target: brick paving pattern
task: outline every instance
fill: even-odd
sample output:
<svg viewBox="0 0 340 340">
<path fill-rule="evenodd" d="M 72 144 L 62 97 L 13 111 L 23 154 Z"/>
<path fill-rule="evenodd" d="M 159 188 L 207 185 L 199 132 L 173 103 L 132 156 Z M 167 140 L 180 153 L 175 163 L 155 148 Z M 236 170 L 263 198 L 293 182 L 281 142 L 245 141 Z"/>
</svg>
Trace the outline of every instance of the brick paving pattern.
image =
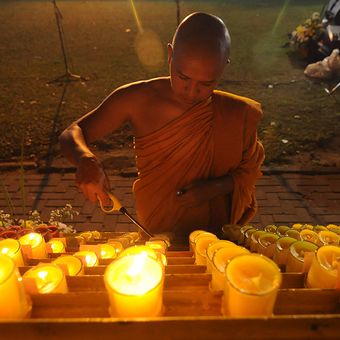
<svg viewBox="0 0 340 340">
<path fill-rule="evenodd" d="M 257 196 L 259 208 L 258 212 L 251 223 L 256 226 L 264 226 L 269 224 L 284 225 L 290 225 L 294 223 L 329 224 L 329 223 L 340 224 L 340 169 L 334 171 L 317 171 L 313 172 L 299 171 L 294 172 L 288 171 L 264 171 L 264 176 L 257 182 Z M 39 211 L 44 221 L 48 221 L 51 210 L 64 207 L 66 203 L 70 203 L 80 214 L 70 223 L 79 231 L 84 230 L 91 230 L 122 231 L 135 230 L 135 226 L 129 221 L 127 217 L 118 213 L 107 215 L 101 212 L 99 206 L 87 201 L 77 187 L 74 180 L 74 173 L 47 173 L 43 174 L 33 171 L 25 172 L 24 179 L 25 185 L 23 194 L 20 183 L 20 174 L 17 170 L 1 174 L 2 182 L 0 193 L 0 209 L 9 212 L 5 191 L 7 191 L 14 209 L 15 216 L 19 218 L 23 217 L 23 196 L 25 200 L 26 212 L 35 209 Z M 114 175 L 109 175 L 112 185 L 115 189 L 115 193 L 130 213 L 135 217 L 133 197 L 131 189 L 134 177 L 127 178 Z"/>
</svg>

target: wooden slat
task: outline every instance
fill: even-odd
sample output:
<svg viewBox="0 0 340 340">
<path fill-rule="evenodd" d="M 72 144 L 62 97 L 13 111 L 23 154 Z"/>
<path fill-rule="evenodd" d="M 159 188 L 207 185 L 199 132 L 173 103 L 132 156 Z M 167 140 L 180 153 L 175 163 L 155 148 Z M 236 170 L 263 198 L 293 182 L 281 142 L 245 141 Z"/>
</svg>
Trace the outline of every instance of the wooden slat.
<svg viewBox="0 0 340 340">
<path fill-rule="evenodd" d="M 25 340 L 48 340 L 71 339 L 75 340 L 96 339 L 136 339 L 141 340 L 160 339 L 164 340 L 173 339 L 187 339 L 204 340 L 211 339 L 218 340 L 241 339 L 261 339 L 265 340 L 280 339 L 338 339 L 340 331 L 340 315 L 321 315 L 319 316 L 279 316 L 267 318 L 234 319 L 219 317 L 195 317 L 179 318 L 169 317 L 146 319 L 120 319 L 104 318 L 80 319 L 30 320 L 20 321 L 0 322 L 0 333 L 3 339 L 10 340 L 20 339 L 24 336 Z"/>
<path fill-rule="evenodd" d="M 108 294 L 104 291 L 99 291 L 95 292 L 72 292 L 65 294 L 38 295 L 32 297 L 33 303 L 32 317 L 36 318 L 75 317 L 102 317 L 107 316 L 108 310 Z M 286 314 L 284 315 L 311 314 L 338 314 L 340 306 L 340 291 L 332 290 L 317 290 L 305 289 L 303 290 L 280 290 L 276 302 L 274 310 L 275 315 Z M 221 315 L 221 301 L 222 293 L 214 293 L 210 292 L 206 289 L 165 289 L 163 293 L 163 300 L 165 309 L 164 316 L 201 316 L 205 315 L 216 316 Z"/>
</svg>

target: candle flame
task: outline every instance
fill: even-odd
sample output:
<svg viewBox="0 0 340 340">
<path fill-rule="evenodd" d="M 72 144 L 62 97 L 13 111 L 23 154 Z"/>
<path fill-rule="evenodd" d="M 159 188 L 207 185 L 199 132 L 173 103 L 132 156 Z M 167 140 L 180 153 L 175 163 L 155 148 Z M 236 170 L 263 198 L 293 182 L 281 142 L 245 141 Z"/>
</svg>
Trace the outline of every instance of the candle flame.
<svg viewBox="0 0 340 340">
<path fill-rule="evenodd" d="M 141 252 L 141 253 L 135 256 L 134 257 L 132 265 L 128 268 L 127 273 L 127 275 L 131 277 L 135 277 L 139 275 L 142 272 L 145 265 L 145 260 L 147 256 L 147 253 L 145 252 Z"/>
<path fill-rule="evenodd" d="M 48 273 L 47 271 L 43 270 L 44 271 L 39 271 L 37 275 L 38 275 L 38 276 L 41 280 L 46 281 L 46 280 Z"/>
<path fill-rule="evenodd" d="M 1 249 L 1 253 L 7 255 L 9 252 L 9 248 L 5 247 Z"/>
</svg>

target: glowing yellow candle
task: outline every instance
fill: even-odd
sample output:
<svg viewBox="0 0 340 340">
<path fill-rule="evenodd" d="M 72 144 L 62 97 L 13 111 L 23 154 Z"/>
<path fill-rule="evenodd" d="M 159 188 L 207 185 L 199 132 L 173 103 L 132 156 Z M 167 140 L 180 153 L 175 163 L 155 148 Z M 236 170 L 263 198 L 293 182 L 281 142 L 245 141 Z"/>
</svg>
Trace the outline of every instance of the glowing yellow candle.
<svg viewBox="0 0 340 340">
<path fill-rule="evenodd" d="M 276 300 L 277 293 L 282 281 L 282 276 L 278 267 L 273 261 L 262 255 L 258 254 L 245 254 L 235 257 L 229 262 L 226 268 L 226 283 L 223 296 L 222 305 L 222 314 L 234 317 L 255 316 L 271 316 L 273 312 L 273 308 Z"/>
<path fill-rule="evenodd" d="M 109 294 L 110 304 L 110 314 L 114 317 L 153 317 L 162 315 L 162 297 L 164 277 L 164 273 L 163 268 L 159 262 L 143 253 L 134 255 L 124 256 L 111 263 L 107 268 L 104 275 L 105 284 Z"/>
<path fill-rule="evenodd" d="M 207 231 L 201 230 L 196 230 L 192 232 L 191 232 L 189 236 L 189 243 L 190 251 L 194 251 L 194 247 L 195 239 L 199 234 L 206 232 Z"/>
<path fill-rule="evenodd" d="M 304 241 L 308 241 L 317 244 L 319 240 L 318 235 L 317 233 L 312 230 L 308 229 L 304 229 L 300 231 L 301 240 Z"/>
<path fill-rule="evenodd" d="M 250 238 L 250 248 L 251 252 L 258 252 L 258 240 L 260 236 L 261 235 L 266 234 L 266 231 L 262 230 L 258 230 L 253 233 L 252 234 Z"/>
<path fill-rule="evenodd" d="M 100 239 L 101 237 L 101 233 L 99 231 L 95 230 L 93 231 L 91 231 L 92 237 L 92 238 L 96 240 L 96 239 Z"/>
<path fill-rule="evenodd" d="M 323 245 L 339 245 L 340 241 L 340 235 L 336 234 L 336 233 L 326 229 L 319 232 L 318 235 L 319 240 L 318 245 L 322 246 Z"/>
<path fill-rule="evenodd" d="M 47 254 L 46 245 L 45 241 L 42 235 L 38 233 L 29 233 L 19 238 L 19 241 L 21 245 L 30 246 L 31 248 L 31 252 L 30 257 L 34 259 L 36 259 L 47 258 Z"/>
<path fill-rule="evenodd" d="M 83 262 L 78 257 L 71 255 L 63 255 L 56 258 L 53 262 L 53 263 L 61 266 L 65 266 L 67 269 L 67 275 L 72 276 L 82 275 L 84 273 L 84 269 Z"/>
<path fill-rule="evenodd" d="M 66 281 L 64 272 L 60 267 L 53 263 L 48 263 L 44 264 L 40 264 L 32 268 L 25 272 L 23 276 L 23 280 L 26 290 L 31 294 L 38 294 L 61 293 L 67 293 L 68 289 Z"/>
<path fill-rule="evenodd" d="M 296 223 L 292 225 L 292 229 L 298 230 L 302 230 L 301 229 L 303 225 L 299 223 Z"/>
<path fill-rule="evenodd" d="M 164 254 L 165 254 L 166 251 L 168 247 L 166 241 L 162 240 L 151 240 L 153 241 L 149 241 L 145 242 L 145 245 L 148 246 L 156 251 L 160 252 Z"/>
<path fill-rule="evenodd" d="M 309 268 L 311 261 L 312 257 L 319 246 L 311 242 L 305 241 L 296 241 L 290 245 L 288 254 L 287 259 L 286 268 L 286 272 L 307 272 Z M 307 263 L 308 260 L 308 265 Z"/>
<path fill-rule="evenodd" d="M 289 248 L 289 247 L 292 243 L 297 241 L 296 239 L 289 237 L 280 237 L 276 242 L 276 246 L 274 252 L 273 258 L 274 262 L 278 265 L 286 265 Z"/>
<path fill-rule="evenodd" d="M 237 246 L 236 244 L 230 241 L 226 240 L 215 240 L 209 245 L 206 251 L 206 258 L 207 264 L 206 271 L 207 273 L 211 273 L 212 271 L 213 263 L 212 262 L 214 253 L 219 249 L 225 247 L 233 246 Z"/>
<path fill-rule="evenodd" d="M 279 237 L 277 234 L 273 233 L 266 232 L 266 233 L 260 235 L 258 239 L 258 248 L 257 248 L 259 253 L 264 255 L 270 258 L 273 258 L 274 253 L 276 245 L 276 242 Z"/>
<path fill-rule="evenodd" d="M 104 259 L 113 259 L 117 257 L 117 254 L 116 249 L 113 245 L 107 244 L 99 244 L 100 252 L 99 258 Z"/>
<path fill-rule="evenodd" d="M 115 239 L 120 242 L 123 246 L 124 249 L 130 247 L 132 244 L 133 246 L 133 239 L 131 237 L 127 236 L 122 236 Z"/>
<path fill-rule="evenodd" d="M 89 251 L 83 250 L 85 251 L 80 251 L 73 254 L 73 256 L 75 256 L 79 258 L 82 262 L 84 267 L 93 267 L 97 265 L 98 265 L 98 258 L 95 252 L 91 251 Z"/>
<path fill-rule="evenodd" d="M 231 246 L 229 247 L 220 248 L 216 251 L 213 256 L 212 279 L 210 283 L 210 289 L 213 291 L 223 291 L 225 284 L 225 269 L 227 264 L 229 260 L 238 255 L 250 253 L 246 248 L 239 246 Z"/>
<path fill-rule="evenodd" d="M 89 231 L 85 231 L 87 232 L 83 232 L 78 235 L 79 236 L 83 238 L 83 240 L 84 238 L 86 242 L 93 241 L 94 239 L 94 235 Z"/>
<path fill-rule="evenodd" d="M 123 250 L 124 249 L 122 243 L 115 239 L 109 239 L 107 243 L 111 245 L 115 248 L 117 255 L 120 254 Z"/>
<path fill-rule="evenodd" d="M 54 239 L 52 237 L 52 239 L 48 241 L 46 245 L 47 245 L 46 250 L 47 248 L 48 253 L 65 253 L 65 247 L 64 243 L 60 240 Z"/>
<path fill-rule="evenodd" d="M 22 280 L 14 262 L 9 256 L 0 254 L 0 302 L 1 300 L 0 309 L 0 319 L 21 319 L 29 317 L 32 305 L 30 299 L 26 294 L 22 282 Z"/>
<path fill-rule="evenodd" d="M 278 226 L 276 232 L 280 237 L 282 237 L 286 236 L 286 232 L 291 229 L 287 226 Z"/>
<path fill-rule="evenodd" d="M 7 238 L 9 239 L 0 240 L 0 254 L 2 254 L 6 255 L 10 257 L 14 260 L 15 264 L 17 267 L 22 266 L 24 266 L 24 262 L 21 250 L 21 246 L 19 241 L 18 240 Z"/>
<path fill-rule="evenodd" d="M 337 277 L 339 273 L 340 261 L 340 247 L 331 245 L 326 245 L 319 248 L 316 253 L 314 257 L 310 268 L 307 277 L 307 287 L 314 288 L 328 289 L 332 289 L 336 288 L 337 282 Z"/>
<path fill-rule="evenodd" d="M 206 265 L 206 250 L 207 248 L 210 244 L 218 239 L 216 235 L 207 233 L 208 234 L 201 234 L 196 238 L 194 251 L 195 263 L 197 265 Z"/>
</svg>

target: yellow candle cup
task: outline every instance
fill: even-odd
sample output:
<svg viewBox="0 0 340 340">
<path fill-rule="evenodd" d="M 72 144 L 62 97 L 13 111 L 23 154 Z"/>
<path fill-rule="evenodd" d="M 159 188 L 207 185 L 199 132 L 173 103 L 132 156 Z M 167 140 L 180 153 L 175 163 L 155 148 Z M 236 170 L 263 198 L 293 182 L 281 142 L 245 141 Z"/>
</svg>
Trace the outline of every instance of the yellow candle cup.
<svg viewBox="0 0 340 340">
<path fill-rule="evenodd" d="M 43 237 L 40 233 L 28 233 L 30 234 L 26 234 L 19 238 L 19 241 L 22 246 L 28 246 L 31 248 L 30 257 L 34 259 L 38 259 L 47 258 L 47 254 L 46 245 L 45 241 Z"/>
<path fill-rule="evenodd" d="M 216 235 L 212 234 L 207 234 L 204 236 L 196 238 L 194 255 L 195 257 L 195 264 L 198 265 L 206 265 L 207 262 L 206 257 L 206 251 L 208 247 L 210 244 L 218 239 Z"/>
<path fill-rule="evenodd" d="M 244 244 L 245 244 L 246 237 L 245 236 L 246 231 L 250 229 L 256 229 L 253 226 L 249 225 L 245 225 L 240 228 L 240 239 L 238 240 L 239 244 L 243 245 Z"/>
<path fill-rule="evenodd" d="M 223 315 L 234 317 L 255 316 L 272 316 L 278 290 L 281 284 L 282 276 L 278 267 L 273 261 L 262 255 L 258 254 L 244 254 L 235 257 L 229 262 L 226 268 L 226 283 L 223 295 L 222 304 L 222 311 Z"/>
<path fill-rule="evenodd" d="M 314 225 L 313 231 L 316 231 L 314 232 L 319 233 L 320 231 L 324 231 L 327 230 L 325 231 L 329 230 L 324 226 L 320 225 L 316 225 L 315 227 Z"/>
<path fill-rule="evenodd" d="M 124 249 L 122 243 L 115 239 L 109 239 L 107 243 L 115 247 L 116 252 L 118 256 Z"/>
<path fill-rule="evenodd" d="M 293 224 L 291 228 L 297 230 L 301 230 L 301 229 L 303 225 L 299 223 L 294 223 L 296 224 Z"/>
<path fill-rule="evenodd" d="M 59 266 L 53 263 L 45 264 L 40 264 L 32 268 L 25 272 L 23 276 L 23 281 L 27 292 L 32 295 L 37 294 L 63 293 L 64 294 L 68 292 L 68 289 L 64 272 Z"/>
<path fill-rule="evenodd" d="M 273 258 L 274 253 L 276 245 L 276 241 L 278 240 L 279 236 L 273 232 L 269 233 L 270 232 L 264 232 L 266 233 L 260 235 L 258 239 L 258 243 L 257 250 L 258 248 L 258 253 L 262 254 L 270 258 Z"/>
<path fill-rule="evenodd" d="M 250 240 L 250 251 L 253 252 L 258 252 L 258 240 L 260 236 L 261 235 L 266 234 L 266 231 L 262 230 L 258 230 L 253 233 L 252 234 Z"/>
<path fill-rule="evenodd" d="M 216 251 L 213 256 L 212 277 L 210 284 L 210 291 L 223 291 L 225 284 L 225 269 L 227 264 L 229 260 L 238 255 L 250 253 L 246 248 L 239 246 L 229 246 L 231 247 L 221 248 Z"/>
<path fill-rule="evenodd" d="M 29 317 L 31 310 L 32 306 L 30 298 L 26 295 L 22 280 L 18 270 L 13 259 L 6 255 L 0 254 L 0 295 L 1 299 L 0 310 L 0 320 L 5 319 L 23 319 Z"/>
<path fill-rule="evenodd" d="M 275 225 L 268 225 L 264 227 L 264 231 L 265 231 L 269 233 L 276 233 L 277 229 L 277 226 Z"/>
<path fill-rule="evenodd" d="M 236 244 L 230 241 L 226 240 L 215 240 L 207 247 L 206 252 L 206 263 L 207 261 L 206 268 L 206 272 L 211 274 L 213 265 L 212 261 L 214 253 L 219 249 L 224 247 L 237 246 Z"/>
<path fill-rule="evenodd" d="M 79 234 L 79 236 L 83 238 L 86 242 L 92 241 L 94 240 L 94 236 L 91 231 L 86 231 Z"/>
<path fill-rule="evenodd" d="M 164 276 L 164 271 L 162 266 L 159 262 L 144 253 L 140 254 L 130 255 L 121 257 L 110 264 L 105 271 L 104 278 L 105 285 L 108 292 L 110 303 L 110 313 L 112 317 L 156 317 L 162 315 L 162 308 L 163 304 L 162 299 Z"/>
<path fill-rule="evenodd" d="M 339 276 L 340 258 L 340 247 L 332 245 L 326 245 L 319 248 L 316 253 L 313 259 L 311 266 L 307 275 L 306 285 L 311 288 L 330 289 L 335 289 L 337 284 L 338 274 Z"/>
<path fill-rule="evenodd" d="M 104 259 L 114 259 L 118 256 L 116 250 L 116 249 L 113 245 L 109 244 L 100 244 L 99 247 L 100 251 L 99 254 L 99 258 Z"/>
<path fill-rule="evenodd" d="M 198 240 L 202 237 L 206 237 L 208 236 L 215 237 L 216 240 L 217 238 L 218 237 L 214 234 L 210 232 L 208 232 L 204 231 L 206 232 L 199 233 L 195 236 L 193 242 L 192 246 L 192 250 L 194 254 L 194 258 L 196 255 L 196 244 Z"/>
<path fill-rule="evenodd" d="M 244 240 L 245 240 L 244 242 L 245 248 L 246 246 L 249 250 L 250 247 L 251 235 L 258 230 L 255 228 L 250 228 L 252 229 L 247 229 L 245 232 L 244 237 L 245 235 Z"/>
<path fill-rule="evenodd" d="M 66 271 L 66 275 L 73 276 L 81 275 L 84 274 L 84 268 L 83 263 L 81 259 L 75 256 L 71 255 L 64 255 L 60 256 L 54 260 L 53 259 L 53 263 L 67 269 Z"/>
<path fill-rule="evenodd" d="M 285 237 L 286 236 L 287 236 L 295 239 L 300 241 L 301 240 L 302 240 L 301 236 L 299 231 L 294 229 L 291 229 L 287 230 Z"/>
<path fill-rule="evenodd" d="M 65 246 L 63 242 L 59 240 L 57 240 L 51 239 L 51 240 L 47 242 L 46 247 L 48 253 L 65 253 Z"/>
<path fill-rule="evenodd" d="M 82 262 L 84 267 L 93 267 L 97 265 L 98 265 L 98 258 L 95 252 L 93 251 L 89 251 L 83 250 L 85 251 L 79 251 L 73 254 L 73 256 L 75 256 L 79 258 Z"/>
<path fill-rule="evenodd" d="M 335 245 L 335 246 L 339 245 L 340 241 L 340 235 L 336 234 L 336 233 L 326 229 L 327 230 L 323 230 L 318 233 L 318 245 L 322 246 L 323 245 Z"/>
<path fill-rule="evenodd" d="M 307 272 L 309 268 L 314 254 L 318 247 L 317 245 L 311 242 L 307 241 L 296 241 L 290 245 L 288 255 L 287 254 L 286 272 Z"/>
<path fill-rule="evenodd" d="M 0 240 L 0 254 L 6 255 L 12 258 L 14 262 L 17 267 L 24 266 L 24 262 L 21 250 L 21 246 L 19 241 L 14 239 L 8 238 L 9 239 Z"/>
<path fill-rule="evenodd" d="M 282 237 L 286 236 L 287 231 L 291 229 L 290 227 L 286 226 L 282 225 L 284 226 L 278 226 L 276 232 L 280 237 Z"/>
<path fill-rule="evenodd" d="M 327 229 L 336 233 L 336 234 L 340 235 L 340 226 L 332 224 L 330 224 L 326 226 Z"/>
<path fill-rule="evenodd" d="M 205 232 L 207 231 L 201 230 L 195 230 L 189 234 L 189 247 L 190 251 L 194 251 L 194 242 L 196 237 L 201 233 Z"/>
<path fill-rule="evenodd" d="M 301 240 L 311 242 L 317 244 L 319 240 L 318 234 L 314 231 L 309 229 L 304 229 L 300 231 Z"/>
<path fill-rule="evenodd" d="M 290 245 L 298 240 L 294 239 L 296 238 L 286 237 L 279 237 L 281 238 L 277 239 L 273 257 L 274 262 L 278 265 L 283 265 L 285 266 L 287 262 L 287 258 L 289 250 Z"/>
</svg>

